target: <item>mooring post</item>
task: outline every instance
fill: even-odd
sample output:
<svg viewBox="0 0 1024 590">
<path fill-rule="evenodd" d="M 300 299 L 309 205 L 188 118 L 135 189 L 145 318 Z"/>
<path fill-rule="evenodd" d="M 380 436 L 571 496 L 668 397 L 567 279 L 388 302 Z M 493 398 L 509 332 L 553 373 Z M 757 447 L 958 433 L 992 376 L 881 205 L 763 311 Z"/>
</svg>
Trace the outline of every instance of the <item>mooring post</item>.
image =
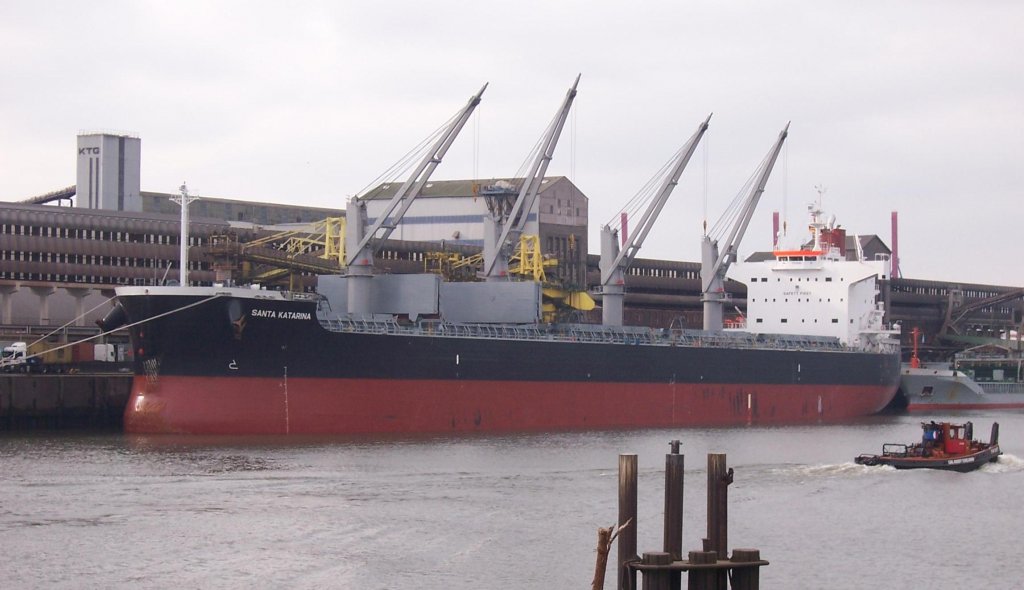
<svg viewBox="0 0 1024 590">
<path fill-rule="evenodd" d="M 670 555 L 672 561 L 682 560 L 683 507 L 684 483 L 684 456 L 680 454 L 680 441 L 674 440 L 670 442 L 672 452 L 666 455 L 665 489 L 664 528 L 664 552 Z M 681 571 L 673 571 L 670 576 L 669 585 L 670 590 L 678 590 L 681 586 Z"/>
<path fill-rule="evenodd" d="M 669 581 L 671 572 L 667 570 L 657 569 L 646 569 L 642 571 L 643 581 L 642 590 L 669 590 L 670 586 Z M 673 560 L 671 555 L 665 552 L 644 552 L 642 562 L 645 565 L 668 566 Z"/>
<path fill-rule="evenodd" d="M 618 521 L 619 525 L 630 521 L 631 525 L 627 527 L 619 533 L 617 550 L 618 554 L 618 590 L 634 590 L 636 586 L 636 573 L 625 564 L 637 560 L 637 504 L 638 460 L 636 454 L 619 454 L 619 512 Z"/>
<path fill-rule="evenodd" d="M 726 455 L 708 453 L 707 524 L 707 537 L 709 541 L 710 550 L 715 551 L 719 559 L 724 560 L 728 559 L 728 512 L 727 508 L 728 486 L 733 482 L 733 471 L 726 468 Z M 718 578 L 717 588 L 725 590 L 727 583 L 726 572 L 722 571 Z"/>
<path fill-rule="evenodd" d="M 688 590 L 715 590 L 716 573 L 714 569 L 706 568 L 693 568 L 688 571 Z M 690 551 L 688 555 L 688 560 L 691 565 L 707 565 L 716 563 L 717 555 L 715 551 Z"/>
<path fill-rule="evenodd" d="M 738 567 L 733 570 L 732 575 L 732 590 L 759 590 L 759 567 Z M 760 561 L 760 553 L 758 549 L 742 549 L 738 548 L 733 550 L 731 561 L 737 564 L 756 562 Z"/>
</svg>

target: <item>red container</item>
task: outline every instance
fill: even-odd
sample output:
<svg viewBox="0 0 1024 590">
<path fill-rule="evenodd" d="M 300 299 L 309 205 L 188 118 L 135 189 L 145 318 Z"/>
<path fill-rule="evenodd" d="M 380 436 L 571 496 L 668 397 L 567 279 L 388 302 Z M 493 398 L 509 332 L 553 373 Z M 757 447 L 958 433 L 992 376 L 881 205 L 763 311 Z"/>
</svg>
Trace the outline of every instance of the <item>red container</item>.
<svg viewBox="0 0 1024 590">
<path fill-rule="evenodd" d="M 76 343 L 71 349 L 71 354 L 72 362 L 78 363 L 85 362 L 90 362 L 94 360 L 94 346 L 92 342 Z"/>
</svg>

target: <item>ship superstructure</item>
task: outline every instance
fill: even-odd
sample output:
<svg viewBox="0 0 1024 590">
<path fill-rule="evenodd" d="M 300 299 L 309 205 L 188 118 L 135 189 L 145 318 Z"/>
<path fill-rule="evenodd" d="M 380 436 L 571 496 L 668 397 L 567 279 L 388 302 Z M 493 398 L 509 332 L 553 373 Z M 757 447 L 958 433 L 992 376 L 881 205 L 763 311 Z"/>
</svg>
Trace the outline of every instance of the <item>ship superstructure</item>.
<svg viewBox="0 0 1024 590">
<path fill-rule="evenodd" d="M 868 349 L 893 346 L 897 332 L 884 324 L 885 310 L 880 298 L 879 282 L 890 279 L 890 259 L 863 260 L 860 252 L 850 261 L 843 255 L 840 245 L 845 239 L 845 233 L 835 227 L 834 217 L 826 220 L 819 201 L 809 206 L 811 240 L 799 249 L 788 250 L 776 249 L 769 260 L 734 264 L 734 278 L 747 285 L 747 308 L 743 329 L 753 333 L 782 333 L 832 337 L 849 346 Z"/>
</svg>

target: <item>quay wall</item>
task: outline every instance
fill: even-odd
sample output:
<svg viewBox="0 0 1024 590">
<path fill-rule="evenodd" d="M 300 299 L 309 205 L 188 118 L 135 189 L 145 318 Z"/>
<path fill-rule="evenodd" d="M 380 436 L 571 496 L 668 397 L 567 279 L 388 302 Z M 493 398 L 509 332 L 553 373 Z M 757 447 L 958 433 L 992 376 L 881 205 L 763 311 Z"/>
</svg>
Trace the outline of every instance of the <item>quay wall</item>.
<svg viewBox="0 0 1024 590">
<path fill-rule="evenodd" d="M 0 431 L 79 429 L 121 430 L 123 423 L 123 412 L 129 396 L 132 380 L 131 374 L 10 374 L 0 376 Z"/>
</svg>

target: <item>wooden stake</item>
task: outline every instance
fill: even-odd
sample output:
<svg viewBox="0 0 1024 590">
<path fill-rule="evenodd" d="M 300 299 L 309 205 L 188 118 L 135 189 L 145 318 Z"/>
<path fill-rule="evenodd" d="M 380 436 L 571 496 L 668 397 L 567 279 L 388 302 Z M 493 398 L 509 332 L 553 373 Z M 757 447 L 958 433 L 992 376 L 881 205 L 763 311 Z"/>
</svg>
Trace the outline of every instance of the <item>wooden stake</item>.
<svg viewBox="0 0 1024 590">
<path fill-rule="evenodd" d="M 613 526 L 606 528 L 598 528 L 597 560 L 596 561 L 594 577 L 592 583 L 592 590 L 603 590 L 608 557 L 612 544 L 621 531 L 630 525 L 633 519 L 629 519 L 624 523 L 618 526 Z"/>
</svg>

